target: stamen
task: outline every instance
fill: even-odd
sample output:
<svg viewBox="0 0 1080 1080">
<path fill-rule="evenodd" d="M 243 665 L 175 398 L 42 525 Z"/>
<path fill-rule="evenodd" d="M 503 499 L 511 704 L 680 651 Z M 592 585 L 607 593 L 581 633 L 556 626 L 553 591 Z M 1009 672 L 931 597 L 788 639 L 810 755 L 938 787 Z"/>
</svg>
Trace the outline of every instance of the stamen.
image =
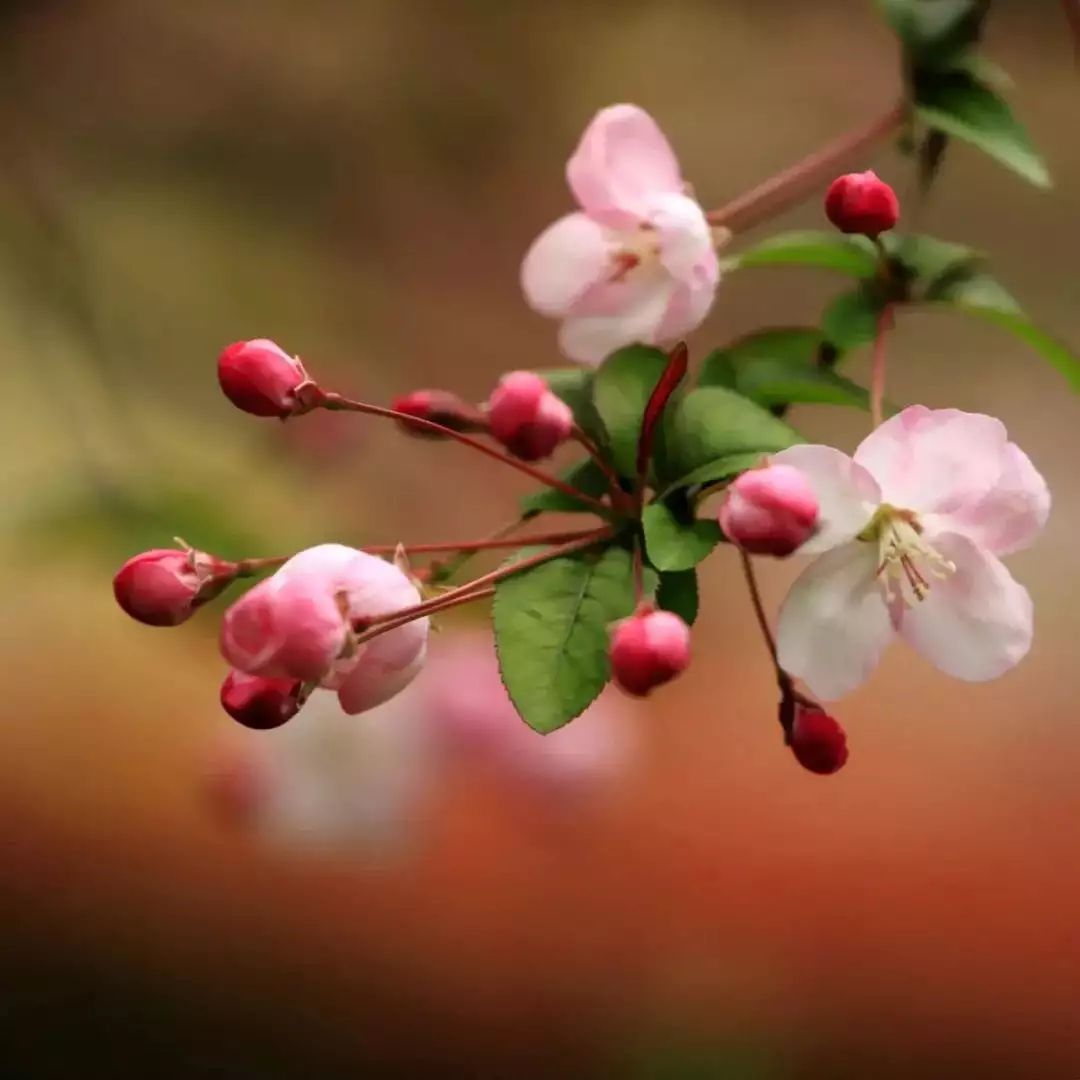
<svg viewBox="0 0 1080 1080">
<path fill-rule="evenodd" d="M 931 589 L 930 577 L 942 580 L 955 570 L 955 565 L 940 555 L 932 546 L 922 539 L 923 528 L 912 513 L 884 506 L 878 510 L 877 520 L 860 537 L 868 541 L 877 538 L 880 552 L 877 576 L 881 581 L 886 601 L 900 599 L 905 603 L 911 602 L 903 587 L 904 582 L 915 602 L 923 601 Z"/>
</svg>

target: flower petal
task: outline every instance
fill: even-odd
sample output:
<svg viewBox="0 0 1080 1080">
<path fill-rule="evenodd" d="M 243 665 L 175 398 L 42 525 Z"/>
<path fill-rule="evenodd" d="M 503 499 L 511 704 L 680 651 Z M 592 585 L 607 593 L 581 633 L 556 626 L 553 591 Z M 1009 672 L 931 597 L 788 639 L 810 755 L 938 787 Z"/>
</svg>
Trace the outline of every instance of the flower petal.
<svg viewBox="0 0 1080 1080">
<path fill-rule="evenodd" d="M 824 700 L 834 700 L 857 688 L 872 672 L 895 633 L 877 576 L 877 545 L 855 542 L 832 549 L 810 565 L 795 582 L 781 608 L 777 632 L 778 664 L 792 676 L 802 679 L 813 693 Z"/>
<path fill-rule="evenodd" d="M 572 192 L 582 208 L 590 213 L 613 209 L 621 210 L 640 220 L 644 219 L 647 196 L 665 192 L 682 194 L 684 186 L 677 160 L 669 143 L 652 117 L 638 106 L 619 104 L 599 111 L 584 132 L 577 148 L 567 164 L 567 179 Z"/>
<path fill-rule="evenodd" d="M 692 198 L 681 194 L 665 194 L 649 200 L 649 220 L 659 234 L 661 263 L 672 276 L 681 281 L 694 284 L 711 280 L 714 286 L 719 277 L 719 269 L 711 230 L 701 206 Z"/>
<path fill-rule="evenodd" d="M 925 599 L 902 612 L 900 635 L 917 651 L 946 674 L 974 683 L 996 678 L 1016 665 L 1028 652 L 1033 638 L 1033 606 L 1027 590 L 1017 583 L 997 557 L 959 534 L 937 536 L 933 544 L 940 554 L 954 563 L 957 570 L 942 581 L 935 581 Z"/>
<path fill-rule="evenodd" d="M 822 445 L 798 445 L 773 455 L 769 459 L 772 464 L 783 464 L 792 466 L 804 474 L 813 489 L 819 504 L 819 520 L 817 532 L 798 549 L 798 554 L 815 554 L 826 551 L 854 539 L 868 524 L 881 500 L 880 490 L 873 476 L 851 458 L 835 448 Z"/>
<path fill-rule="evenodd" d="M 564 322 L 559 335 L 559 346 L 569 358 L 581 363 L 598 365 L 612 353 L 625 346 L 636 343 L 653 344 L 659 341 L 658 333 L 665 321 L 676 287 L 675 282 L 665 275 L 625 283 L 624 306 L 609 315 L 572 315 Z"/>
<path fill-rule="evenodd" d="M 338 689 L 338 698 L 342 709 L 349 715 L 363 713 L 388 701 L 407 687 L 422 671 L 426 659 L 427 619 L 415 621 L 375 638 Z"/>
<path fill-rule="evenodd" d="M 535 240 L 524 258 L 521 270 L 521 284 L 527 301 L 534 310 L 549 316 L 564 316 L 585 293 L 608 274 L 612 249 L 605 229 L 585 213 L 574 213 L 563 217 L 552 224 Z"/>
<path fill-rule="evenodd" d="M 853 459 L 869 471 L 880 485 L 883 502 L 919 513 L 953 513 L 974 505 L 990 491 L 1000 475 L 1001 454 L 1007 441 L 1006 429 L 993 417 L 952 409 L 934 410 L 918 405 L 907 408 L 878 427 L 857 448 Z"/>
</svg>

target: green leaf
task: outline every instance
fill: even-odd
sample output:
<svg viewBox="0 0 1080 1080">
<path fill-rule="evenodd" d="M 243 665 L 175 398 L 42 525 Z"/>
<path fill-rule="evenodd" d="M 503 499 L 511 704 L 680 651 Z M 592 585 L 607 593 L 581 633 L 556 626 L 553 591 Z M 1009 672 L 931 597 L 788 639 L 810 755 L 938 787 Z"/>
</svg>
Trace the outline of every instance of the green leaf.
<svg viewBox="0 0 1080 1080">
<path fill-rule="evenodd" d="M 846 237 L 821 231 L 798 231 L 780 234 L 769 238 L 754 247 L 738 253 L 728 263 L 728 269 L 740 269 L 746 267 L 781 265 L 800 265 L 841 272 L 863 278 L 873 278 L 877 269 L 877 256 L 872 244 L 860 237 Z"/>
<path fill-rule="evenodd" d="M 597 512 L 597 508 L 574 498 L 564 492 L 548 487 L 543 487 L 521 498 L 519 505 L 524 517 L 533 517 L 543 512 Z M 559 477 L 585 495 L 599 498 L 608 493 L 608 481 L 603 471 L 592 457 L 575 463 L 558 473 Z"/>
<path fill-rule="evenodd" d="M 594 701 L 610 678 L 608 654 L 610 624 L 631 614 L 636 604 L 631 553 L 623 547 L 611 546 L 557 558 L 502 580 L 496 587 L 492 612 L 501 677 L 517 710 L 528 726 L 543 734 L 554 731 L 579 715 Z"/>
<path fill-rule="evenodd" d="M 880 316 L 884 305 L 879 295 L 872 290 L 861 288 L 839 295 L 827 308 L 822 319 L 822 331 L 826 339 L 834 345 L 840 354 L 846 354 L 874 341 Z"/>
<path fill-rule="evenodd" d="M 956 39 L 972 16 L 975 3 L 971 0 L 878 0 L 879 6 L 888 22 L 917 59 L 921 59 L 926 52 Z"/>
<path fill-rule="evenodd" d="M 735 392 L 716 386 L 695 389 L 680 400 L 667 412 L 663 425 L 665 453 L 664 474 L 658 477 L 662 486 L 707 464 L 738 454 L 763 454 L 776 452 L 803 441 L 792 428 L 749 399 Z"/>
<path fill-rule="evenodd" d="M 721 386 L 731 389 L 738 389 L 739 372 L 744 365 L 759 359 L 791 361 L 806 364 L 814 363 L 823 336 L 818 329 L 807 327 L 773 328 L 746 335 L 711 353 L 703 361 L 698 381 L 698 386 Z"/>
<path fill-rule="evenodd" d="M 536 373 L 543 377 L 554 394 L 571 407 L 576 422 L 598 446 L 603 447 L 605 443 L 604 431 L 596 412 L 593 400 L 593 383 L 596 374 L 592 369 L 574 368 L 541 370 Z"/>
<path fill-rule="evenodd" d="M 919 119 L 929 127 L 969 142 L 1035 185 L 1049 188 L 1051 179 L 1043 161 L 1029 140 L 1025 130 L 1014 117 L 1008 105 L 992 90 L 964 72 L 953 72 L 947 75 L 928 80 L 919 90 L 916 112 Z"/>
<path fill-rule="evenodd" d="M 643 513 L 642 520 L 646 551 L 651 564 L 662 572 L 690 570 L 706 558 L 722 539 L 722 533 L 717 521 L 709 519 L 695 519 L 688 507 L 681 512 L 672 504 L 657 501 L 646 507 Z"/>
<path fill-rule="evenodd" d="M 613 464 L 621 476 L 632 477 L 636 476 L 636 461 L 643 420 L 649 400 L 668 364 L 668 356 L 661 350 L 645 346 L 636 345 L 622 349 L 608 357 L 596 372 L 593 388 L 593 402 L 605 430 Z"/>
<path fill-rule="evenodd" d="M 727 479 L 756 466 L 764 455 L 760 453 L 741 453 L 708 462 L 688 472 L 669 484 L 660 494 L 658 498 L 666 498 L 676 490 L 707 486 Z"/>
<path fill-rule="evenodd" d="M 679 615 L 691 627 L 697 619 L 699 608 L 699 593 L 696 570 L 661 573 L 656 596 L 656 604 L 662 609 Z"/>
<path fill-rule="evenodd" d="M 739 371 L 738 390 L 762 405 L 768 406 L 804 403 L 825 404 L 869 409 L 869 392 L 851 380 L 831 370 L 794 362 L 761 359 L 750 363 Z"/>
<path fill-rule="evenodd" d="M 983 254 L 966 246 L 923 235 L 910 235 L 893 239 L 889 245 L 891 257 L 900 263 L 909 284 L 917 282 L 929 288 L 944 275 L 979 266 L 986 259 Z"/>
</svg>

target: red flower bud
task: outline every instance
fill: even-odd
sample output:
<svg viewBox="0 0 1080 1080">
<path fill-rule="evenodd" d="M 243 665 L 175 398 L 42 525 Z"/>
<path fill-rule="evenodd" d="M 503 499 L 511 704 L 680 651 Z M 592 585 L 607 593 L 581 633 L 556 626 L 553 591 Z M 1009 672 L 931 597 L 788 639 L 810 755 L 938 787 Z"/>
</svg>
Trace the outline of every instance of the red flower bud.
<svg viewBox="0 0 1080 1080">
<path fill-rule="evenodd" d="M 232 579 L 231 566 L 199 552 L 171 549 L 156 549 L 141 553 L 126 561 L 114 577 L 114 595 L 121 608 L 134 619 L 151 626 L 176 626 L 187 620 L 197 608 L 219 594 Z"/>
<path fill-rule="evenodd" d="M 778 464 L 745 471 L 730 485 L 719 513 L 719 525 L 728 539 L 749 553 L 783 557 L 791 554 L 814 534 L 820 509 L 817 496 L 804 474 L 794 466 Z"/>
<path fill-rule="evenodd" d="M 532 372 L 518 371 L 504 375 L 488 401 L 491 434 L 513 454 L 526 461 L 535 461 L 548 457 L 572 433 L 574 422 L 572 410 L 551 391 L 543 378 Z"/>
<path fill-rule="evenodd" d="M 234 670 L 226 676 L 221 688 L 220 698 L 223 709 L 236 721 L 248 728 L 263 730 L 279 727 L 298 713 L 303 703 L 302 694 L 303 684 L 295 680 L 255 676 Z"/>
<path fill-rule="evenodd" d="M 484 426 L 476 410 L 454 394 L 447 391 L 422 389 L 411 392 L 396 399 L 391 406 L 394 411 L 433 422 L 456 431 L 465 433 L 482 430 Z M 446 439 L 445 435 L 399 419 L 398 424 L 404 432 L 412 436 L 431 439 Z"/>
<path fill-rule="evenodd" d="M 795 705 L 793 721 L 786 738 L 798 762 L 807 770 L 820 775 L 828 775 L 836 772 L 843 767 L 848 758 L 846 735 L 840 724 L 832 717 L 818 708 L 800 703 Z"/>
<path fill-rule="evenodd" d="M 236 407 L 255 416 L 284 418 L 296 413 L 298 405 L 296 390 L 310 381 L 301 363 L 268 339 L 256 339 L 249 341 L 237 342 L 227 347 L 221 354 L 218 361 L 218 379 L 223 392 Z"/>
<path fill-rule="evenodd" d="M 899 218 L 899 201 L 893 189 L 872 171 L 861 173 L 853 173 L 839 177 L 830 185 L 825 198 L 826 217 L 841 231 L 848 234 L 861 234 L 873 238 L 895 227 Z"/>
<path fill-rule="evenodd" d="M 613 677 L 622 689 L 635 696 L 646 696 L 652 689 L 669 681 L 686 669 L 691 659 L 690 628 L 677 614 L 661 610 L 640 612 L 619 623 L 612 635 L 610 654 Z"/>
</svg>

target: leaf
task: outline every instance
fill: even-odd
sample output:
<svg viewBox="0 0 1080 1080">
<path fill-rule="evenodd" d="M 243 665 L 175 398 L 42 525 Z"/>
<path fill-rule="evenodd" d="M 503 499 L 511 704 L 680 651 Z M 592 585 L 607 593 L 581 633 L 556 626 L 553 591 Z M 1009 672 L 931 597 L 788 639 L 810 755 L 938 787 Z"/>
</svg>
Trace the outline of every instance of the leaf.
<svg viewBox="0 0 1080 1080">
<path fill-rule="evenodd" d="M 651 564 L 662 572 L 690 570 L 706 558 L 722 539 L 722 533 L 717 521 L 708 519 L 695 519 L 688 507 L 681 512 L 667 502 L 655 501 L 644 509 L 642 520 L 646 551 Z"/>
<path fill-rule="evenodd" d="M 662 485 L 716 460 L 738 454 L 762 454 L 776 452 L 803 441 L 792 428 L 746 397 L 721 387 L 703 387 L 694 390 L 679 401 L 666 413 L 663 425 L 665 451 L 664 474 L 658 477 Z"/>
<path fill-rule="evenodd" d="M 698 386 L 720 386 L 736 390 L 740 368 L 750 362 L 760 359 L 793 361 L 806 364 L 814 363 L 822 338 L 821 330 L 811 327 L 792 327 L 788 328 L 771 328 L 746 335 L 711 353 L 703 361 L 698 381 Z"/>
<path fill-rule="evenodd" d="M 830 370 L 789 361 L 760 359 L 752 362 L 739 369 L 738 390 L 762 405 L 768 406 L 804 403 L 826 404 L 869 409 L 869 392 L 853 381 Z"/>
<path fill-rule="evenodd" d="M 536 373 L 544 378 L 552 392 L 571 408 L 576 423 L 600 448 L 605 445 L 604 431 L 593 402 L 593 383 L 596 371 L 580 368 L 559 369 L 541 370 Z"/>
<path fill-rule="evenodd" d="M 597 697 L 611 676 L 608 655 L 610 625 L 632 613 L 636 604 L 631 553 L 623 547 L 611 546 L 557 558 L 504 579 L 496 587 L 492 614 L 502 680 L 519 714 L 531 728 L 545 734 L 558 729 L 582 713 Z"/>
<path fill-rule="evenodd" d="M 691 627 L 697 619 L 699 608 L 699 593 L 696 570 L 682 571 L 661 573 L 656 596 L 656 603 L 661 609 L 673 612 L 681 617 Z"/>
<path fill-rule="evenodd" d="M 689 353 L 685 342 L 680 342 L 670 351 L 667 365 L 660 379 L 655 386 L 646 406 L 636 458 L 635 472 L 637 477 L 646 477 L 649 463 L 651 458 L 658 424 L 664 410 L 687 373 L 689 358 Z"/>
<path fill-rule="evenodd" d="M 877 255 L 872 245 L 860 237 L 845 237 L 821 231 L 798 231 L 779 234 L 766 239 L 754 247 L 738 253 L 728 262 L 728 269 L 740 269 L 746 267 L 778 265 L 800 265 L 841 272 L 862 278 L 873 278 L 877 268 Z"/>
<path fill-rule="evenodd" d="M 660 494 L 658 498 L 666 498 L 673 492 L 680 489 L 689 489 L 718 483 L 756 466 L 764 455 L 760 453 L 735 454 L 713 461 L 708 462 L 685 474 L 669 484 Z"/>
<path fill-rule="evenodd" d="M 879 0 L 879 6 L 888 22 L 917 60 L 922 60 L 928 52 L 939 50 L 944 46 L 962 46 L 965 29 L 971 21 L 976 5 L 974 0 Z"/>
<path fill-rule="evenodd" d="M 985 261 L 985 256 L 980 252 L 966 246 L 923 235 L 912 235 L 892 239 L 890 246 L 890 257 L 900 263 L 909 283 L 917 282 L 928 288 L 945 274 L 951 274 L 962 268 L 967 269 L 976 267 Z"/>
<path fill-rule="evenodd" d="M 868 289 L 859 289 L 838 296 L 827 308 L 822 318 L 822 331 L 826 339 L 836 347 L 841 354 L 846 354 L 874 341 L 877 334 L 878 323 L 884 304 L 880 296 Z"/>
<path fill-rule="evenodd" d="M 596 372 L 593 388 L 593 401 L 605 431 L 613 465 L 622 476 L 635 477 L 637 472 L 637 454 L 646 410 L 651 396 L 660 382 L 669 363 L 669 357 L 661 350 L 645 346 L 635 345 L 620 350 L 608 357 Z"/>
<path fill-rule="evenodd" d="M 543 512 L 597 512 L 597 508 L 582 502 L 559 490 L 548 487 L 543 487 L 520 499 L 519 506 L 524 517 L 533 517 Z M 608 493 L 609 488 L 606 476 L 595 460 L 591 457 L 575 463 L 560 472 L 559 477 L 585 495 L 599 498 Z"/>
<path fill-rule="evenodd" d="M 918 118 L 929 127 L 969 142 L 1035 185 L 1041 187 L 1050 187 L 1051 179 L 1044 163 L 1030 141 L 1024 128 L 1014 117 L 1007 103 L 991 90 L 968 74 L 958 71 L 930 80 L 919 90 L 916 111 Z"/>
</svg>

